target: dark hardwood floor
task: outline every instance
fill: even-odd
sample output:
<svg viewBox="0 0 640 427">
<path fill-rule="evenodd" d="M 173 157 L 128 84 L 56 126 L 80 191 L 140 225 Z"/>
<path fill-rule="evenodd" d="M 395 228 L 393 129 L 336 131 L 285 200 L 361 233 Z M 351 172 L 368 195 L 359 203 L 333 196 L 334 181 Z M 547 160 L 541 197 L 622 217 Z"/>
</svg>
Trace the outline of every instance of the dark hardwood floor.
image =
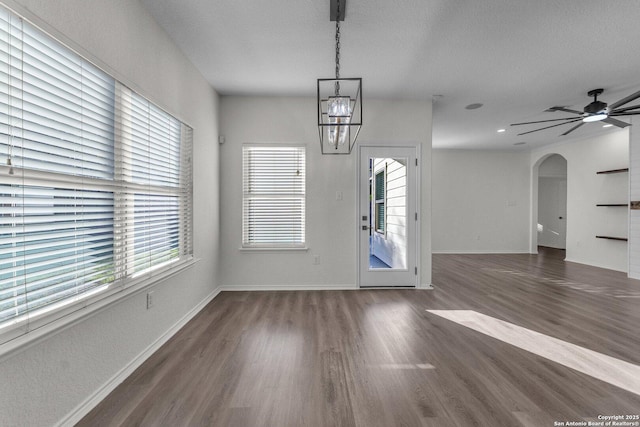
<svg viewBox="0 0 640 427">
<path fill-rule="evenodd" d="M 616 371 L 612 357 L 620 361 L 631 377 L 640 364 L 640 281 L 627 279 L 625 274 L 561 261 L 565 252 L 545 248 L 539 255 L 433 255 L 433 290 L 378 290 L 274 292 L 223 292 L 80 422 L 80 426 L 534 426 L 554 426 L 554 422 L 598 420 L 599 415 L 640 415 L 640 395 L 556 362 L 554 356 L 544 357 L 426 310 L 468 310 L 506 322 L 556 339 L 570 347 L 559 358 L 577 355 L 579 364 L 590 364 L 572 345 L 605 355 L 612 372 Z M 547 344 L 533 340 L 528 344 L 542 348 Z"/>
</svg>

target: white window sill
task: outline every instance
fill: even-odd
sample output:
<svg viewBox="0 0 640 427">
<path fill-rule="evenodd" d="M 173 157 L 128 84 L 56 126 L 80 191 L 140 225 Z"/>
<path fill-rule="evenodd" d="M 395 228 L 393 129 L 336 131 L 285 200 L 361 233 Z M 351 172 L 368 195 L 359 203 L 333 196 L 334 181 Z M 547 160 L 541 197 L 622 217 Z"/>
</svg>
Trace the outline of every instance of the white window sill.
<svg viewBox="0 0 640 427">
<path fill-rule="evenodd" d="M 70 304 L 61 311 L 52 312 L 49 316 L 44 315 L 35 322 L 38 325 L 19 335 L 0 344 L 0 362 L 6 358 L 39 342 L 75 324 L 79 323 L 113 305 L 153 287 L 157 284 L 191 267 L 201 259 L 191 258 L 176 263 L 166 268 L 149 272 L 129 282 L 125 288 L 119 287 L 99 293 L 94 296 Z M 25 327 L 16 323 L 15 327 Z"/>
<path fill-rule="evenodd" d="M 241 252 L 305 252 L 310 249 L 306 246 L 304 247 L 240 247 L 239 250 Z"/>
</svg>

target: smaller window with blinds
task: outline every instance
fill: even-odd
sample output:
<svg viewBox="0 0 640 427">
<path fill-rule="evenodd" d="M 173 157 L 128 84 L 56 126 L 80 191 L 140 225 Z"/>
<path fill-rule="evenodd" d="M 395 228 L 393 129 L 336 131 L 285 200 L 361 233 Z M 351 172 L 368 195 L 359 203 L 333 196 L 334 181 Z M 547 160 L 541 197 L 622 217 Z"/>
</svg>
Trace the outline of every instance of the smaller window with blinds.
<svg viewBox="0 0 640 427">
<path fill-rule="evenodd" d="M 251 145 L 245 144 L 243 148 L 243 202 L 242 247 L 247 248 L 303 248 L 305 244 L 305 146 L 281 146 Z"/>
</svg>

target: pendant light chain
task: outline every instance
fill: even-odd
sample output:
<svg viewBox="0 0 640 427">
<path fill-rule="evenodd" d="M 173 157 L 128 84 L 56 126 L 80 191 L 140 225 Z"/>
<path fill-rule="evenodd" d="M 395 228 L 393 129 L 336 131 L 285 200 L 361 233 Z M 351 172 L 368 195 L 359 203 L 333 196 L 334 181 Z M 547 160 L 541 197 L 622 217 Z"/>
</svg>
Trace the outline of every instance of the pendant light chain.
<svg viewBox="0 0 640 427">
<path fill-rule="evenodd" d="M 339 96 L 340 85 L 339 81 L 340 75 L 340 5 L 341 1 L 339 0 L 337 1 L 336 24 L 336 31 L 335 38 L 336 42 L 335 53 L 335 73 L 336 77 L 335 90 L 335 95 Z"/>
<path fill-rule="evenodd" d="M 329 78 L 317 79 L 317 99 L 318 127 L 322 154 L 350 154 L 354 146 L 362 124 L 362 78 L 342 78 L 340 67 L 341 33 L 341 21 L 345 20 L 346 2 L 349 0 L 329 0 L 331 25 L 335 20 L 335 78 Z"/>
</svg>

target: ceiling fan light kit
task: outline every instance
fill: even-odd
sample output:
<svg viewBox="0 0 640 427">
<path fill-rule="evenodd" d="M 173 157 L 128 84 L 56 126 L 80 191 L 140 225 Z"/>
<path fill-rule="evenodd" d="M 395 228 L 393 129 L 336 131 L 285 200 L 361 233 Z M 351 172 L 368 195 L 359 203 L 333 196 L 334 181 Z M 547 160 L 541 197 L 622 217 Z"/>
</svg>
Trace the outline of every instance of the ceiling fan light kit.
<svg viewBox="0 0 640 427">
<path fill-rule="evenodd" d="M 624 128 L 631 125 L 615 118 L 615 117 L 636 115 L 640 114 L 640 104 L 626 107 L 623 106 L 634 100 L 640 98 L 640 91 L 633 93 L 626 97 L 610 105 L 597 99 L 604 91 L 602 88 L 590 90 L 587 94 L 595 99 L 585 107 L 582 112 L 565 107 L 559 106 L 552 107 L 544 111 L 551 112 L 555 112 L 559 111 L 574 114 L 577 116 L 537 121 L 516 123 L 510 125 L 515 126 L 553 122 L 561 122 L 555 124 L 536 129 L 518 134 L 519 136 L 571 123 L 580 122 L 560 135 L 562 136 L 567 135 L 587 123 L 603 121 L 609 125 Z"/>
<path fill-rule="evenodd" d="M 608 118 L 608 114 L 604 113 L 598 113 L 600 114 L 596 114 L 588 116 L 583 117 L 582 121 L 586 123 L 601 121 L 607 118 Z"/>
<path fill-rule="evenodd" d="M 359 133 L 362 123 L 362 78 L 340 78 L 340 21 L 344 21 L 346 9 L 346 0 L 330 0 L 330 21 L 336 21 L 335 50 L 335 78 L 317 79 L 317 101 L 318 125 L 321 149 L 322 154 L 350 154 Z"/>
</svg>

